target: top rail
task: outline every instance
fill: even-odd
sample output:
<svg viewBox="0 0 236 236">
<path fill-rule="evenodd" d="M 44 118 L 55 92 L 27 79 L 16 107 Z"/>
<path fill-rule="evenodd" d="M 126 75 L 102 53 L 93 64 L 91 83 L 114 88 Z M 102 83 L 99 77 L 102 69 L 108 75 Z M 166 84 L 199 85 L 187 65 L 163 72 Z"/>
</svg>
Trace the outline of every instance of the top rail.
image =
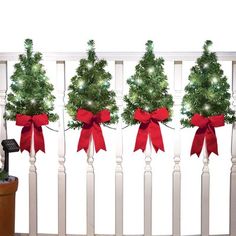
<svg viewBox="0 0 236 236">
<path fill-rule="evenodd" d="M 98 58 L 103 58 L 110 61 L 137 61 L 143 56 L 144 52 L 96 52 Z M 43 59 L 49 61 L 78 61 L 81 59 L 86 57 L 86 52 L 44 52 L 43 55 Z M 201 56 L 202 52 L 184 52 L 155 52 L 156 57 L 163 57 L 167 61 L 194 61 Z M 236 51 L 230 51 L 226 52 L 220 51 L 216 53 L 219 61 L 236 61 Z M 18 61 L 18 55 L 23 53 L 17 52 L 0 52 L 0 61 Z"/>
</svg>

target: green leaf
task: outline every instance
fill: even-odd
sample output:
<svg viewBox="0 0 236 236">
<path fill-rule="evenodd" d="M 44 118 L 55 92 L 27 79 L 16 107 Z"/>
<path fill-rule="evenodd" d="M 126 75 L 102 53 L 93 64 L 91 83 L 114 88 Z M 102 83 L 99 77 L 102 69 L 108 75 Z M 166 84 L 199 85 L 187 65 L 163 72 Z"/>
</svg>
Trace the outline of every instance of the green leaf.
<svg viewBox="0 0 236 236">
<path fill-rule="evenodd" d="M 7 179 L 8 177 L 8 173 L 5 171 L 0 169 L 0 181 L 3 181 Z"/>
</svg>

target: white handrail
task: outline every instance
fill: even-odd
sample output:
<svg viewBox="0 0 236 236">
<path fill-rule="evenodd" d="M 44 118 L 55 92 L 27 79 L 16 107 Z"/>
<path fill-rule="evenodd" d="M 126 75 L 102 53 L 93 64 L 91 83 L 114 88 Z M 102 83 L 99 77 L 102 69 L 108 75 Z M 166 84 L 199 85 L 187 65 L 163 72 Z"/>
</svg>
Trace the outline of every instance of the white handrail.
<svg viewBox="0 0 236 236">
<path fill-rule="evenodd" d="M 143 56 L 144 52 L 96 52 L 98 58 L 103 58 L 110 61 L 135 61 L 139 60 Z M 54 61 L 77 61 L 87 56 L 86 52 L 43 52 L 43 60 Z M 158 52 L 154 52 L 157 57 L 162 57 L 168 61 L 194 61 L 201 56 L 202 52 Z M 226 52 L 220 51 L 216 53 L 220 61 L 236 61 L 236 52 L 232 51 Z M 22 54 L 22 52 L 0 52 L 0 61 L 17 61 L 19 54 Z"/>
</svg>

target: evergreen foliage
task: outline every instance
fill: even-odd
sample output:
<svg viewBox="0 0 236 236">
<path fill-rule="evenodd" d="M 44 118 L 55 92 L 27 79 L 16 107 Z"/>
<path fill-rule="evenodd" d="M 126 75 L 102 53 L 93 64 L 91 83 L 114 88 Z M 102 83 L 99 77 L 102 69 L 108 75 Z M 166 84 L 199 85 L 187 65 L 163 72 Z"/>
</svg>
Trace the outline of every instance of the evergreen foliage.
<svg viewBox="0 0 236 236">
<path fill-rule="evenodd" d="M 236 120 L 235 113 L 230 107 L 230 98 L 231 96 L 229 90 L 230 86 L 227 81 L 227 77 L 225 76 L 220 64 L 218 63 L 216 54 L 215 52 L 211 52 L 209 48 L 212 44 L 211 40 L 207 40 L 203 47 L 203 52 L 202 56 L 197 59 L 196 64 L 191 68 L 191 72 L 188 78 L 189 82 L 185 88 L 185 94 L 182 101 L 182 107 L 181 112 L 184 116 L 181 122 L 184 127 L 191 127 L 191 119 L 193 115 L 197 113 L 203 116 L 208 117 L 223 114 L 225 119 L 225 123 L 232 123 Z"/>
<path fill-rule="evenodd" d="M 129 125 L 133 125 L 139 123 L 138 121 L 134 119 L 134 113 L 137 108 L 140 108 L 145 111 L 151 112 L 159 108 L 166 107 L 171 116 L 171 110 L 173 106 L 173 100 L 172 96 L 168 92 L 168 85 L 167 76 L 165 75 L 163 66 L 164 64 L 164 58 L 156 58 L 153 49 L 153 42 L 149 40 L 146 44 L 146 51 L 140 62 L 136 65 L 135 70 L 135 74 L 130 77 L 127 81 L 129 88 L 129 93 L 124 98 L 125 104 L 126 102 L 126 107 L 123 112 L 122 116 L 125 122 Z M 169 119 L 163 122 L 170 120 L 170 116 Z"/>
<path fill-rule="evenodd" d="M 71 128 L 80 128 L 84 124 L 76 119 L 76 114 L 78 109 L 82 108 L 91 112 L 95 114 L 104 109 L 108 109 L 110 111 L 111 119 L 107 124 L 111 124 L 118 121 L 118 113 L 117 115 L 118 108 L 116 104 L 115 97 L 115 91 L 109 90 L 110 86 L 110 81 L 112 77 L 110 73 L 105 70 L 107 63 L 105 60 L 99 60 L 96 55 L 95 50 L 95 44 L 93 40 L 88 41 L 88 50 L 86 59 L 81 59 L 79 66 L 76 71 L 76 75 L 71 78 L 71 83 L 69 86 L 69 94 L 68 92 L 69 99 L 68 103 L 66 107 L 69 114 L 72 118 L 68 125 Z"/>
<path fill-rule="evenodd" d="M 42 59 L 42 54 L 39 52 L 33 53 L 33 43 L 31 39 L 25 39 L 25 54 L 19 55 L 19 62 L 14 65 L 15 70 L 13 74 L 10 78 L 12 82 L 10 86 L 11 91 L 7 96 L 6 112 L 4 116 L 7 120 L 16 120 L 16 114 L 22 114 L 31 116 L 44 113 L 48 115 L 49 121 L 55 121 L 58 119 L 58 115 L 53 112 L 54 108 L 53 103 L 55 99 L 55 95 L 52 95 L 53 89 L 53 85 L 49 83 L 49 80 L 44 69 L 42 64 L 40 62 Z"/>
<path fill-rule="evenodd" d="M 0 169 L 0 181 L 3 181 L 8 179 L 8 173 L 5 171 Z"/>
</svg>

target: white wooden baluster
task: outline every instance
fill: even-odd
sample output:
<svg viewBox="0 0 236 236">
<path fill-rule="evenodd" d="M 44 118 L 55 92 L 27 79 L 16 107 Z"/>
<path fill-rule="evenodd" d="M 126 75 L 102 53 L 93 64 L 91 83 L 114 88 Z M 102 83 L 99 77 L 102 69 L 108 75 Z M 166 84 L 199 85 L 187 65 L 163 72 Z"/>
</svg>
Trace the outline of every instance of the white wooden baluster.
<svg viewBox="0 0 236 236">
<path fill-rule="evenodd" d="M 120 119 L 117 125 L 117 129 L 116 134 L 117 134 L 116 143 L 116 160 L 115 181 L 115 232 L 116 236 L 122 236 L 123 234 L 123 172 L 122 163 L 123 157 L 122 159 L 123 151 L 123 145 L 122 124 L 122 119 L 120 118 Z M 115 64 L 115 84 L 117 99 L 117 103 L 119 110 L 119 117 L 121 117 L 121 116 L 123 105 L 123 61 L 116 61 Z"/>
<path fill-rule="evenodd" d="M 210 182 L 209 163 L 208 153 L 207 150 L 206 146 L 206 142 L 204 139 L 203 150 L 203 166 L 201 184 L 201 227 L 201 235 L 204 236 L 209 236 L 209 208 Z"/>
<path fill-rule="evenodd" d="M 148 138 L 145 153 L 145 160 L 144 179 L 144 236 L 151 236 L 152 234 L 152 177 L 151 158 L 151 152 L 152 148 L 151 141 L 149 136 L 148 134 Z"/>
<path fill-rule="evenodd" d="M 6 99 L 7 83 L 7 62 L 5 61 L 0 61 L 0 144 L 1 142 L 1 141 L 7 138 L 7 128 L 5 120 L 4 121 L 3 116 L 5 112 Z M 3 169 L 4 166 L 5 154 L 3 150 L 2 145 L 0 145 L 1 161 L 1 165 Z"/>
<path fill-rule="evenodd" d="M 174 87 L 175 93 L 174 102 L 175 100 L 174 112 L 175 116 L 174 117 L 175 137 L 174 156 L 174 160 L 173 181 L 173 190 L 172 194 L 173 194 L 172 198 L 173 203 L 172 210 L 173 210 L 172 215 L 172 232 L 173 236 L 180 236 L 181 230 L 180 226 L 181 204 L 181 181 L 180 160 L 180 152 L 181 146 L 180 139 L 181 141 L 180 132 L 180 110 L 182 95 L 182 61 L 175 61 L 174 64 Z"/>
<path fill-rule="evenodd" d="M 235 121 L 232 127 L 232 139 L 231 148 L 232 160 L 231 158 L 232 164 L 230 178 L 230 236 L 236 236 L 236 123 Z M 233 102 L 234 110 L 236 110 L 236 62 L 235 60 L 232 64 L 232 78 L 233 82 L 232 84 Z"/>
<path fill-rule="evenodd" d="M 37 234 L 37 171 L 35 163 L 36 161 L 36 155 L 34 145 L 34 126 L 32 123 L 32 136 L 31 140 L 30 159 L 29 178 L 29 236 L 36 236 Z"/>
<path fill-rule="evenodd" d="M 65 135 L 64 114 L 64 107 L 65 85 L 65 62 L 63 61 L 57 61 L 57 96 L 58 112 L 59 116 L 58 127 L 59 132 L 58 133 L 58 160 L 59 164 L 58 173 L 58 235 L 61 236 L 65 236 L 66 234 L 66 180 L 65 159 Z"/>
<path fill-rule="evenodd" d="M 95 228 L 95 179 L 93 163 L 94 159 L 93 157 L 94 155 L 94 142 L 92 137 L 91 135 L 89 147 L 87 153 L 87 160 L 88 164 L 87 169 L 87 236 L 94 236 Z"/>
</svg>

